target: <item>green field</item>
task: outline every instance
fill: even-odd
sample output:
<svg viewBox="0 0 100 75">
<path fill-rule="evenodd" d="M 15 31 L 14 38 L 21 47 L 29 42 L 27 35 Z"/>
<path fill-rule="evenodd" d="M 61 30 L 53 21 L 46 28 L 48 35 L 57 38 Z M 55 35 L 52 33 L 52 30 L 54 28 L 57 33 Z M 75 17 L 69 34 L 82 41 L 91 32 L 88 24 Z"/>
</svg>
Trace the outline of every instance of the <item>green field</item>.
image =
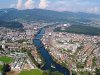
<svg viewBox="0 0 100 75">
<path fill-rule="evenodd" d="M 42 71 L 38 69 L 33 69 L 35 70 L 29 70 L 31 71 L 25 70 L 21 71 L 19 75 L 43 75 L 43 72 Z"/>
<path fill-rule="evenodd" d="M 14 59 L 10 57 L 5 56 L 1 56 L 0 58 L 0 62 L 1 61 L 7 64 L 8 64 L 14 61 Z"/>
</svg>

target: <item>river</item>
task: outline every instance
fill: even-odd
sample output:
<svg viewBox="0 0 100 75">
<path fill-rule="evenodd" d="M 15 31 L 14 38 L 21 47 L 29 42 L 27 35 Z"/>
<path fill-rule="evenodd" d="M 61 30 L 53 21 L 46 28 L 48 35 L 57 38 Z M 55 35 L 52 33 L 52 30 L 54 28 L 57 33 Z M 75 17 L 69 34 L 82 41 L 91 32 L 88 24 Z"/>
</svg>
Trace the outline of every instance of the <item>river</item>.
<svg viewBox="0 0 100 75">
<path fill-rule="evenodd" d="M 38 49 L 40 53 L 43 58 L 44 58 L 45 62 L 44 66 L 41 68 L 44 70 L 51 70 L 52 69 L 52 71 L 57 71 L 65 75 L 70 75 L 70 74 L 69 70 L 57 63 L 53 60 L 51 56 L 45 48 L 43 44 L 40 39 L 42 38 L 43 34 L 45 34 L 45 28 L 41 28 L 35 36 L 35 38 L 33 40 L 34 45 L 37 47 L 37 51 Z M 53 66 L 54 67 L 52 67 L 52 66 Z"/>
</svg>

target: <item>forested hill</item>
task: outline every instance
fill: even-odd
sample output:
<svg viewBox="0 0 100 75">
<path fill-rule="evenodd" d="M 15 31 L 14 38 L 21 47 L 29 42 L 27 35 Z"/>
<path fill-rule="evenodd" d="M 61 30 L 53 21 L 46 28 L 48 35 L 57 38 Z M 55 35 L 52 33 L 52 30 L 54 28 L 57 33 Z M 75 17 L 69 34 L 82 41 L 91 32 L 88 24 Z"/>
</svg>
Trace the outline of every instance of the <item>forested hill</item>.
<svg viewBox="0 0 100 75">
<path fill-rule="evenodd" d="M 50 21 L 57 22 L 74 22 L 78 21 L 83 22 L 88 22 L 92 20 L 93 19 L 100 19 L 100 15 L 93 14 L 80 12 L 70 12 L 68 11 L 60 12 L 49 10 L 38 9 L 34 9 L 20 10 L 15 9 L 11 8 L 13 9 L 9 8 L 11 9 L 0 9 L 0 20 L 4 20 L 8 21 L 9 19 L 9 21 L 14 20 L 18 20 L 33 21 L 47 21 L 52 22 Z"/>
<path fill-rule="evenodd" d="M 23 28 L 23 25 L 21 23 L 17 22 L 11 22 L 13 21 L 9 22 L 5 21 L 0 21 L 0 27 L 4 27 L 14 29 L 19 28 Z"/>
<path fill-rule="evenodd" d="M 94 35 L 92 36 L 96 35 L 100 36 L 100 28 L 93 27 L 87 26 L 73 25 L 67 28 L 64 29 L 66 30 L 62 30 L 61 27 L 56 28 L 54 31 L 57 32 L 65 32 L 72 33 L 81 34 L 90 35 Z"/>
</svg>

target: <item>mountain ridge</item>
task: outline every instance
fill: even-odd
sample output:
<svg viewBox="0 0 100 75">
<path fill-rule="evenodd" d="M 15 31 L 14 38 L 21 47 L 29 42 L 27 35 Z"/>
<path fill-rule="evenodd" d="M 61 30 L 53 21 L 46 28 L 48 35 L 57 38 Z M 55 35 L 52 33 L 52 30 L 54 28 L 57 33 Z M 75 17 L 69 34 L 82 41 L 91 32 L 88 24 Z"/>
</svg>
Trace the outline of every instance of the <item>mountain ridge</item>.
<svg viewBox="0 0 100 75">
<path fill-rule="evenodd" d="M 9 21 L 18 19 L 19 21 L 19 19 L 23 20 L 32 21 L 36 20 L 37 21 L 42 21 L 40 20 L 45 21 L 49 21 L 60 22 L 73 21 L 76 20 L 74 21 L 78 20 L 83 19 L 89 20 L 97 18 L 97 19 L 100 18 L 100 15 L 87 13 L 81 12 L 71 12 L 67 11 L 61 12 L 49 10 L 39 9 L 33 9 L 19 10 L 12 8 L 8 8 L 10 9 L 0 9 L 0 20 L 4 20 Z"/>
</svg>

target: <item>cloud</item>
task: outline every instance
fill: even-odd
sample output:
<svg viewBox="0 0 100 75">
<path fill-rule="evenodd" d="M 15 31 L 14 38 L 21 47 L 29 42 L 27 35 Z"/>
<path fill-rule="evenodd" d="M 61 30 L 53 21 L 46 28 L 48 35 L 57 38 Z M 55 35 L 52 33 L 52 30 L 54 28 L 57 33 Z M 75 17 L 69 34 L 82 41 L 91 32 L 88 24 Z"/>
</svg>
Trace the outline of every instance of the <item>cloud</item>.
<svg viewBox="0 0 100 75">
<path fill-rule="evenodd" d="M 100 7 L 99 3 L 100 5 L 100 0 L 98 1 L 99 0 L 95 0 L 99 2 L 95 2 L 94 0 L 91 0 L 91 3 L 90 0 L 57 0 L 53 2 L 51 1 L 50 5 L 49 3 L 50 6 L 48 6 L 48 9 L 52 10 L 61 11 L 67 11 L 78 12 L 82 12 L 95 13 L 100 13 Z"/>
<path fill-rule="evenodd" d="M 15 8 L 16 6 L 16 4 L 12 4 L 11 3 L 10 8 Z"/>
<path fill-rule="evenodd" d="M 32 0 L 27 0 L 24 5 L 25 5 L 25 8 L 28 9 L 33 9 L 34 7 L 34 1 Z"/>
<path fill-rule="evenodd" d="M 99 13 L 100 12 L 100 8 L 98 7 L 91 7 L 93 8 L 89 8 L 88 12 L 91 13 Z"/>
<path fill-rule="evenodd" d="M 51 2 L 48 4 L 52 6 L 48 6 L 48 9 L 58 11 L 68 11 L 70 7 L 71 9 L 72 7 L 72 6 L 68 4 L 70 4 L 69 0 L 68 2 L 64 0 L 58 0 L 60 1 Z"/>
<path fill-rule="evenodd" d="M 16 6 L 17 6 L 17 9 L 22 9 L 22 0 L 18 0 L 18 2 Z"/>
<path fill-rule="evenodd" d="M 44 9 L 48 6 L 48 2 L 45 0 L 40 0 L 39 7 L 39 8 Z"/>
</svg>

